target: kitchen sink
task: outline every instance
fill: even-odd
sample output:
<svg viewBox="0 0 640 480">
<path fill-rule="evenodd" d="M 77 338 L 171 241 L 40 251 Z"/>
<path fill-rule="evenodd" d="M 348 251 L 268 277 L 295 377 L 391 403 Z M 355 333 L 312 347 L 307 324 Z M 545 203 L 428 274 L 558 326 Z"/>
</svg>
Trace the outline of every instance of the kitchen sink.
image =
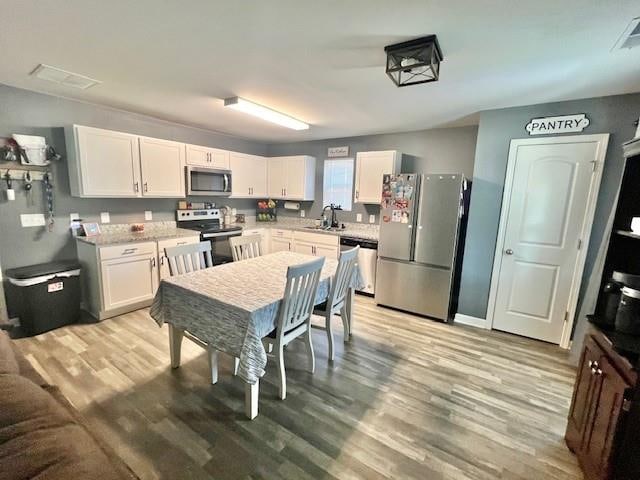
<svg viewBox="0 0 640 480">
<path fill-rule="evenodd" d="M 310 226 L 306 226 L 305 229 L 307 229 L 319 231 L 336 232 L 340 232 L 345 230 L 345 228 L 339 227 L 322 227 Z"/>
</svg>

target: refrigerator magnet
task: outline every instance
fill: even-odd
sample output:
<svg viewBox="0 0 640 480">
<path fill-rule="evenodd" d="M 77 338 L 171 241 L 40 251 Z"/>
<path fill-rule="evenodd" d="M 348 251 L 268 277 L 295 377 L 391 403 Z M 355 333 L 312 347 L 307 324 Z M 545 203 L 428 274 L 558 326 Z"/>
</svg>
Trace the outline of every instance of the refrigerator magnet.
<svg viewBox="0 0 640 480">
<path fill-rule="evenodd" d="M 395 223 L 400 223 L 401 221 L 401 217 L 402 211 L 400 210 L 393 210 L 392 213 L 392 217 L 391 221 Z"/>
<path fill-rule="evenodd" d="M 385 223 L 389 223 L 391 219 L 390 216 L 386 215 L 384 215 L 383 218 L 383 222 Z"/>
</svg>

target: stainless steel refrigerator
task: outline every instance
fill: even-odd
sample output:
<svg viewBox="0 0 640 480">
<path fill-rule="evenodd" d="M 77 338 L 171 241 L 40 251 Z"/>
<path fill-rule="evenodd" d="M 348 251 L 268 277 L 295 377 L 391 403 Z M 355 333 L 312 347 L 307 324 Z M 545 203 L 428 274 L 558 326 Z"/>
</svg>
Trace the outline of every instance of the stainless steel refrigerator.
<svg viewBox="0 0 640 480">
<path fill-rule="evenodd" d="M 378 304 L 448 321 L 456 298 L 456 273 L 460 266 L 456 261 L 461 248 L 461 234 L 464 230 L 462 221 L 467 195 L 467 182 L 463 175 L 457 174 L 396 174 L 384 175 L 382 191 L 375 300 Z"/>
</svg>

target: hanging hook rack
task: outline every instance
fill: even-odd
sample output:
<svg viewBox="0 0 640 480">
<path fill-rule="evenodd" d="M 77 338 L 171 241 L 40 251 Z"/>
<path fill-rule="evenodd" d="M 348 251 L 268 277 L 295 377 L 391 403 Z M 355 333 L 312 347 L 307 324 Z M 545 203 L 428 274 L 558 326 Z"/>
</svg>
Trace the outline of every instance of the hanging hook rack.
<svg viewBox="0 0 640 480">
<path fill-rule="evenodd" d="M 12 181 L 24 181 L 25 174 L 29 173 L 32 181 L 43 181 L 46 174 L 48 174 L 51 179 L 51 170 L 47 167 L 32 167 L 10 163 L 0 163 L 0 177 L 4 179 L 8 174 Z"/>
</svg>

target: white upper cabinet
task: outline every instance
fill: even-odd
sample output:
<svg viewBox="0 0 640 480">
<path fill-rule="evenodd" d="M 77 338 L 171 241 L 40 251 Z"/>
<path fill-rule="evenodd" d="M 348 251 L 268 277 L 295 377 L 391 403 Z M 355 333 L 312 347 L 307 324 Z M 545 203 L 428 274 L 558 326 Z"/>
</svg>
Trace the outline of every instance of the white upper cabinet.
<svg viewBox="0 0 640 480">
<path fill-rule="evenodd" d="M 296 200 L 314 200 L 315 188 L 315 176 L 316 158 L 309 156 L 301 156 L 295 156 L 273 157 L 268 159 L 268 196 L 272 198 Z"/>
<path fill-rule="evenodd" d="M 185 147 L 183 143 L 145 137 L 90 127 L 75 125 L 65 129 L 68 151 L 68 163 L 71 192 L 73 196 L 106 198 L 115 197 L 135 198 L 139 197 L 180 198 L 185 196 L 185 181 L 184 166 Z"/>
<path fill-rule="evenodd" d="M 372 152 L 358 152 L 356 158 L 356 167 L 354 199 L 354 203 L 378 204 L 381 200 L 382 184 L 384 174 L 399 173 L 401 168 L 401 160 L 402 154 L 396 151 L 374 151 Z"/>
<path fill-rule="evenodd" d="M 135 197 L 140 196 L 141 188 L 138 137 L 129 134 L 75 125 L 65 130 L 67 142 L 69 175 L 72 195 L 82 197 Z"/>
<path fill-rule="evenodd" d="M 139 137 L 140 149 L 140 160 L 142 184 L 142 195 L 146 197 L 176 197 L 181 198 L 185 196 L 184 150 L 184 144 L 176 142 L 145 137 Z"/>
<path fill-rule="evenodd" d="M 186 147 L 186 165 L 201 166 L 226 170 L 230 168 L 230 152 L 228 151 L 213 148 L 187 144 Z"/>
<path fill-rule="evenodd" d="M 246 154 L 234 152 L 230 152 L 230 165 L 232 173 L 232 197 L 239 198 L 267 198 L 267 159 L 260 156 Z"/>
</svg>

